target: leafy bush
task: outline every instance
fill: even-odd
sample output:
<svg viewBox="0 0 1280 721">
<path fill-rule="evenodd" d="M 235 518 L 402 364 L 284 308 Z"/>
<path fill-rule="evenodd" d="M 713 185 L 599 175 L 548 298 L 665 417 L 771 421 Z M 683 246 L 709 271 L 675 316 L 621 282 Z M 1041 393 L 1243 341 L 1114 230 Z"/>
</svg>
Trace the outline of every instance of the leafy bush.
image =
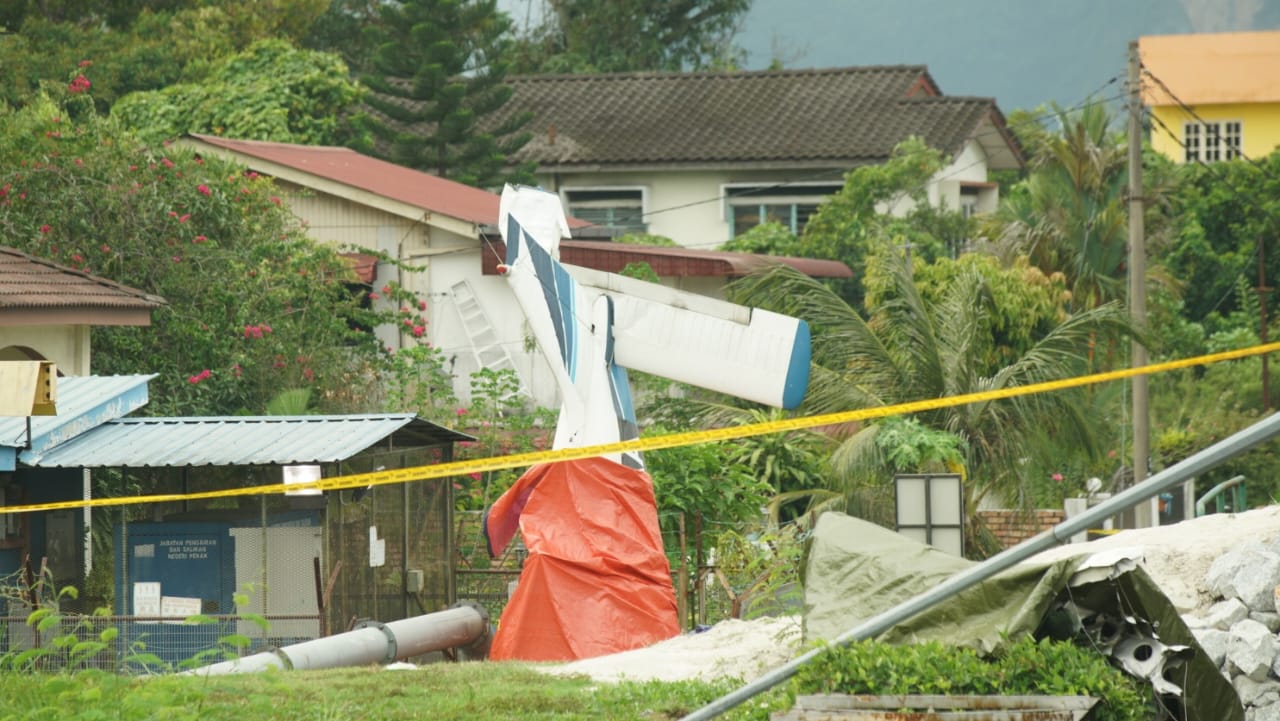
<svg viewBox="0 0 1280 721">
<path fill-rule="evenodd" d="M 979 695 L 1083 695 L 1100 699 L 1092 717 L 1098 721 L 1138 721 L 1151 718 L 1153 713 L 1142 684 L 1113 667 L 1098 653 L 1067 643 L 1040 641 L 1027 637 L 1010 644 L 997 658 L 983 658 L 973 649 L 946 646 L 936 642 L 907 646 L 896 646 L 864 641 L 829 650 L 799 670 L 792 684 L 796 694 L 832 693 L 889 695 L 904 694 Z"/>
</svg>

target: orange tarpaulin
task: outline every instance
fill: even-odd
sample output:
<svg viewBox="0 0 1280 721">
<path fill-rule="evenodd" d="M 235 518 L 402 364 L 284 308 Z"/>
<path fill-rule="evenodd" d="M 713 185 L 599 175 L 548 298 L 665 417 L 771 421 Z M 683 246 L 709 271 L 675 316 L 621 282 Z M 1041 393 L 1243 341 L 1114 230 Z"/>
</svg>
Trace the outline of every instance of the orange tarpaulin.
<svg viewBox="0 0 1280 721">
<path fill-rule="evenodd" d="M 676 602 L 658 524 L 650 476 L 602 457 L 534 465 L 490 509 L 484 522 L 491 555 L 497 556 L 519 529 L 529 553 L 517 587 L 503 613 L 490 652 L 490 658 L 548 661 L 586 658 L 639 648 L 676 635 L 679 631 Z"/>
</svg>

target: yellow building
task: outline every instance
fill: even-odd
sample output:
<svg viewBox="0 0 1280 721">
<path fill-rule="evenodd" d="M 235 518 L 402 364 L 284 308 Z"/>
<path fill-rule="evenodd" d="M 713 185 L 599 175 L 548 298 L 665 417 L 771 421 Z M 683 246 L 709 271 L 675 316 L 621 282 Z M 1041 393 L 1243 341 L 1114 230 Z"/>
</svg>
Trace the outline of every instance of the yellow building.
<svg viewBox="0 0 1280 721">
<path fill-rule="evenodd" d="M 1152 147 L 1179 162 L 1209 162 L 1239 157 L 1258 158 L 1271 154 L 1280 143 L 1280 31 L 1244 32 L 1148 36 L 1139 38 L 1139 49 L 1143 70 L 1143 95 L 1152 115 L 1151 141 Z"/>
</svg>

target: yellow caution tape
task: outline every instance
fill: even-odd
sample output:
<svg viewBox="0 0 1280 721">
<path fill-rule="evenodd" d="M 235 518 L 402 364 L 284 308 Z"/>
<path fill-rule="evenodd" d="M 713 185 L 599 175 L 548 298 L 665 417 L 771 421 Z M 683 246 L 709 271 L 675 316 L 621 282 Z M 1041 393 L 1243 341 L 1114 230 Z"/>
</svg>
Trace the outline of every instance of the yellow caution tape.
<svg viewBox="0 0 1280 721">
<path fill-rule="evenodd" d="M 330 491 L 400 483 L 524 467 L 542 463 L 571 460 L 625 452 L 640 452 L 840 424 L 1078 387 L 1144 375 L 1150 375 L 1280 351 L 1280 342 L 1235 350 L 1041 383 L 848 411 L 705 430 L 683 432 L 597 445 L 532 452 L 332 477 L 306 483 L 276 484 L 180 494 L 161 494 L 125 497 L 111 497 L 0 507 L 0 514 L 263 495 L 311 489 Z"/>
</svg>

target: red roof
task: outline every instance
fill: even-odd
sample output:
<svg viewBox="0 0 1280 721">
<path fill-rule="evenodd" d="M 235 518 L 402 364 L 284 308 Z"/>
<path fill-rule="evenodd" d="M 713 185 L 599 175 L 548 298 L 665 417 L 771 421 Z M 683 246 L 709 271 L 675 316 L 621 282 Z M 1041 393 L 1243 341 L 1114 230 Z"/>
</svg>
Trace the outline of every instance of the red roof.
<svg viewBox="0 0 1280 721">
<path fill-rule="evenodd" d="M 660 246 L 646 246 L 612 242 L 563 240 L 559 246 L 559 260 L 564 263 L 619 274 L 629 263 L 646 262 L 659 277 L 740 277 L 771 263 L 782 263 L 812 277 L 851 278 L 853 273 L 848 266 L 839 261 Z M 505 243 L 499 240 L 488 240 L 489 249 L 482 254 L 482 274 L 497 275 L 498 258 L 505 257 Z"/>
<path fill-rule="evenodd" d="M 248 157 L 285 166 L 355 188 L 404 202 L 431 212 L 488 226 L 496 226 L 498 218 L 499 195 L 363 155 L 351 149 L 328 146 L 309 146 L 272 142 L 230 139 L 191 133 L 198 141 Z M 647 262 L 661 276 L 741 276 L 767 262 L 783 262 L 814 277 L 850 278 L 853 274 L 845 264 L 835 261 L 776 257 L 674 247 L 658 247 L 591 241 L 561 241 L 561 261 L 608 272 L 618 272 L 630 262 Z M 376 258 L 352 253 L 350 260 L 358 276 L 367 283 L 375 276 Z M 496 259 L 505 253 L 500 250 L 498 256 L 485 252 L 482 257 L 482 273 L 496 275 Z M 576 228 L 589 226 L 585 221 L 569 217 L 569 226 Z"/>
<path fill-rule="evenodd" d="M 499 196 L 487 191 L 364 155 L 348 148 L 329 146 L 311 146 L 273 142 L 231 139 L 201 134 L 189 135 L 204 143 L 243 155 L 284 166 L 402 202 L 430 212 L 479 224 L 496 224 L 498 218 Z"/>
</svg>

